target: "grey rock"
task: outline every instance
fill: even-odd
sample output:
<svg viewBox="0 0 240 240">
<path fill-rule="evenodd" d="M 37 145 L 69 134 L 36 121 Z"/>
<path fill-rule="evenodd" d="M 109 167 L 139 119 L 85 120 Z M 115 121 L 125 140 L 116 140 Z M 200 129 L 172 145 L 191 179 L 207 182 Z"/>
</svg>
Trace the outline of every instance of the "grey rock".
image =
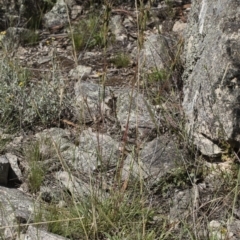
<svg viewBox="0 0 240 240">
<path fill-rule="evenodd" d="M 129 154 L 124 163 L 123 173 L 122 176 L 124 179 L 131 174 L 135 177 L 139 177 L 148 178 L 153 185 L 155 183 L 169 171 L 173 170 L 179 160 L 180 156 L 180 152 L 176 149 L 176 145 L 170 136 L 166 136 L 162 135 L 150 142 L 146 143 L 143 147 L 139 152 L 139 154 Z"/>
<path fill-rule="evenodd" d="M 187 26 L 187 23 L 183 22 L 180 20 L 178 21 L 177 21 L 174 23 L 172 31 L 177 33 L 182 36 L 184 35 L 185 30 Z"/>
<path fill-rule="evenodd" d="M 5 155 L 1 155 L 3 156 L 0 156 L 0 184 L 3 185 L 7 185 L 8 181 L 8 177 L 10 165 L 8 160 Z"/>
<path fill-rule="evenodd" d="M 62 168 L 68 168 L 68 163 L 72 167 L 74 162 L 78 155 L 77 146 L 71 141 L 73 140 L 70 132 L 66 129 L 55 128 L 51 128 L 38 133 L 35 136 L 39 148 L 39 152 L 43 160 L 42 162 L 47 170 L 50 172 L 57 171 Z M 50 196 L 46 196 L 47 199 Z M 48 195 L 48 193 L 45 194 Z"/>
<path fill-rule="evenodd" d="M 9 189 L 4 187 L 0 187 L 0 199 L 1 207 L 0 205 L 1 212 L 0 225 L 2 226 L 6 226 L 6 228 L 1 229 L 1 236 L 3 236 L 5 240 L 6 239 L 15 239 L 14 237 L 17 231 L 18 227 L 17 228 L 15 224 L 22 223 L 32 222 L 34 217 L 34 211 L 36 210 L 32 201 L 29 197 L 20 191 L 16 189 Z M 8 226 L 13 226 L 11 227 Z"/>
<path fill-rule="evenodd" d="M 125 28 L 129 28 L 134 27 L 134 21 L 132 17 L 131 16 L 127 16 L 129 17 L 125 18 L 122 24 L 124 27 Z"/>
<path fill-rule="evenodd" d="M 106 99 L 108 102 L 108 97 L 111 96 L 110 90 L 107 86 L 104 90 L 102 85 L 93 83 L 87 82 L 78 81 L 75 85 L 75 95 L 76 101 L 75 99 L 76 104 L 75 108 L 76 118 L 80 120 L 79 121 L 87 123 L 89 122 L 96 121 L 98 117 L 102 118 L 106 113 L 106 111 L 110 111 L 111 113 L 111 109 L 105 102 Z"/>
<path fill-rule="evenodd" d="M 38 228 L 37 228 L 33 226 L 29 226 L 27 231 L 25 235 L 24 236 L 24 240 L 47 240 L 45 239 L 52 240 L 66 240 L 69 238 L 65 238 L 61 236 L 51 233 L 50 233 L 45 230 Z"/>
<path fill-rule="evenodd" d="M 38 64 L 43 64 L 48 62 L 51 61 L 51 57 L 47 56 L 46 57 L 42 57 L 38 60 Z"/>
<path fill-rule="evenodd" d="M 75 79 L 82 80 L 86 80 L 88 78 L 92 71 L 92 68 L 87 66 L 80 65 L 70 71 L 69 76 Z"/>
<path fill-rule="evenodd" d="M 71 10 L 71 17 L 72 19 L 76 19 L 82 12 L 82 7 L 77 5 L 74 5 Z"/>
<path fill-rule="evenodd" d="M 44 24 L 46 28 L 52 29 L 59 26 L 64 27 L 68 22 L 68 11 L 67 9 L 68 7 L 64 0 L 57 0 L 57 1 L 54 6 L 49 12 L 45 14 L 43 18 Z"/>
<path fill-rule="evenodd" d="M 158 139 L 154 139 L 154 140 L 146 144 L 146 145 L 142 150 L 140 154 L 140 157 L 144 163 L 147 167 L 150 176 L 154 178 L 158 178 L 164 175 L 167 171 L 172 170 L 175 166 L 178 161 L 179 163 L 180 153 L 177 149 L 176 145 L 177 144 L 173 142 L 172 136 L 167 136 L 161 135 Z"/>
<path fill-rule="evenodd" d="M 39 146 L 40 152 L 44 159 L 55 159 L 55 161 L 59 162 L 62 167 L 68 170 L 68 168 L 83 172 L 88 174 L 91 173 L 99 168 L 108 168 L 116 165 L 116 163 L 118 160 L 118 143 L 109 136 L 105 134 L 93 132 L 91 129 L 85 130 L 81 133 L 78 140 L 76 140 L 76 144 L 72 143 L 70 138 L 70 134 L 68 130 L 65 130 L 56 128 L 52 128 L 41 133 L 37 133 L 35 136 L 39 142 Z"/>
<path fill-rule="evenodd" d="M 183 78 L 184 82 L 184 97 L 183 106 L 187 120 L 186 124 L 189 135 L 193 137 L 194 142 L 202 153 L 209 156 L 217 156 L 221 154 L 221 149 L 215 143 L 219 141 L 228 141 L 235 147 L 239 146 L 240 140 L 240 133 L 239 122 L 240 118 L 239 109 L 239 102 L 240 90 L 239 86 L 240 66 L 239 44 L 240 40 L 240 36 L 239 32 L 240 26 L 240 6 L 238 2 L 234 0 L 229 1 L 225 0 L 201 1 L 193 0 L 191 9 L 186 37 L 185 51 L 186 59 L 185 70 Z"/>
<path fill-rule="evenodd" d="M 156 130 L 159 123 L 158 116 L 153 115 L 155 112 L 153 107 L 146 99 L 142 94 L 137 92 L 134 90 L 132 95 L 131 90 L 126 90 L 118 93 L 117 96 L 116 110 L 117 118 L 120 123 L 123 134 L 127 133 L 129 140 L 136 139 L 137 134 L 142 140 L 145 139 L 152 140 L 156 135 Z M 129 115 L 129 122 L 128 119 L 128 114 Z"/>
<path fill-rule="evenodd" d="M 232 240 L 236 240 L 240 239 L 240 231 L 239 233 L 240 225 L 240 220 L 234 219 L 227 224 L 228 235 L 228 239 Z"/>
<path fill-rule="evenodd" d="M 58 149 L 61 152 L 65 151 L 73 146 L 74 144 L 70 142 L 71 136 L 71 132 L 66 129 L 56 128 L 52 128 L 43 131 L 36 134 L 35 135 L 36 140 L 39 142 L 39 146 L 40 154 L 44 157 L 42 158 L 47 159 L 56 158 L 57 153 Z"/>
<path fill-rule="evenodd" d="M 174 194 L 169 214 L 169 218 L 170 222 L 176 222 L 180 219 L 182 220 L 187 218 L 189 215 L 192 208 L 192 191 L 191 189 L 187 189 L 187 190 L 177 192 Z"/>
<path fill-rule="evenodd" d="M 24 137 L 22 136 L 16 136 L 16 138 L 13 134 L 12 136 L 9 135 L 6 139 L 7 141 L 6 146 L 5 144 L 4 148 L 6 152 L 11 152 L 13 154 L 17 155 L 19 152 L 24 140 Z"/>
<path fill-rule="evenodd" d="M 94 132 L 90 129 L 84 130 L 81 134 L 79 138 L 79 143 L 77 157 L 73 163 L 75 169 L 78 169 L 86 173 L 90 173 L 99 169 L 103 170 L 107 170 L 117 165 L 119 154 L 118 147 L 118 143 L 109 136 L 105 134 Z"/>
<path fill-rule="evenodd" d="M 112 17 L 111 16 L 110 24 L 110 28 L 112 33 L 114 34 L 117 41 L 123 42 L 128 39 L 127 38 L 126 31 L 122 24 L 122 17 L 120 15 L 116 15 Z"/>
<path fill-rule="evenodd" d="M 172 57 L 172 55 L 174 51 L 174 43 L 176 47 L 176 38 L 175 40 L 173 36 L 168 36 L 157 34 L 152 34 L 147 37 L 145 42 L 144 43 L 143 49 L 140 54 L 140 64 L 141 68 L 148 70 L 149 69 L 155 69 L 160 70 L 164 68 L 165 66 L 169 66 L 169 63 L 171 63 Z"/>
<path fill-rule="evenodd" d="M 62 171 L 61 172 L 57 172 L 55 175 L 55 178 L 67 189 L 71 192 L 72 196 L 82 196 L 85 194 L 90 194 L 90 186 L 79 179 L 71 174 L 70 172 Z"/>
</svg>

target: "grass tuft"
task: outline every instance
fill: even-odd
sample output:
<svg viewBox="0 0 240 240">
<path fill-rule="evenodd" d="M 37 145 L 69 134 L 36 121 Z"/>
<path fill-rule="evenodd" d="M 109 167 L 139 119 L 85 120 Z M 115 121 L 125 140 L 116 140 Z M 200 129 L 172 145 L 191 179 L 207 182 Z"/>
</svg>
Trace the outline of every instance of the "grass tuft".
<svg viewBox="0 0 240 240">
<path fill-rule="evenodd" d="M 142 198 L 135 193 L 122 193 L 117 191 L 112 193 L 108 198 L 101 198 L 93 195 L 83 198 L 78 202 L 68 203 L 66 208 L 62 209 L 56 208 L 56 206 L 50 206 L 48 209 L 47 221 L 55 220 L 56 221 L 48 225 L 49 230 L 54 233 L 73 239 L 100 239 L 111 236 L 111 239 L 155 239 L 149 236 L 154 236 L 154 232 L 150 230 L 149 225 L 153 215 L 153 211 L 149 209 Z M 71 220 L 79 217 L 81 215 L 81 221 Z M 69 222 L 62 222 L 61 219 L 69 219 Z"/>
<path fill-rule="evenodd" d="M 111 62 L 118 68 L 124 68 L 129 66 L 130 62 L 130 57 L 125 53 L 118 53 L 112 60 Z"/>
<path fill-rule="evenodd" d="M 27 178 L 28 183 L 30 191 L 30 192 L 35 193 L 39 191 L 44 179 L 46 171 L 42 162 L 42 158 L 40 153 L 39 144 L 37 141 L 36 143 L 35 143 L 27 148 L 25 152 L 25 157 L 29 165 L 28 177 Z"/>
<path fill-rule="evenodd" d="M 100 18 L 94 15 L 90 15 L 88 19 L 80 21 L 75 27 L 75 28 L 72 35 L 76 51 L 80 51 L 86 49 L 91 49 L 97 46 L 99 47 L 103 47 L 104 43 L 104 41 L 103 34 L 101 30 Z"/>
</svg>

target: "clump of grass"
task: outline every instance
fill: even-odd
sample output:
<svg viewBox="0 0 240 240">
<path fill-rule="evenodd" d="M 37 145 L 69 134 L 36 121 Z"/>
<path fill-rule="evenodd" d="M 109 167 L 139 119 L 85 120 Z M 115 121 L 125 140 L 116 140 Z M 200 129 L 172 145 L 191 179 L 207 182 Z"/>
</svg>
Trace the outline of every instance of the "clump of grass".
<svg viewBox="0 0 240 240">
<path fill-rule="evenodd" d="M 33 45 L 37 43 L 39 39 L 39 34 L 32 30 L 27 30 L 29 31 L 25 31 L 27 32 L 21 36 L 21 40 L 24 45 Z"/>
<path fill-rule="evenodd" d="M 186 189 L 192 186 L 196 179 L 200 182 L 202 181 L 206 173 L 206 169 L 204 167 L 202 161 L 201 163 L 199 162 L 197 167 L 196 168 L 196 164 L 189 163 L 185 166 L 182 164 L 177 167 L 172 170 L 174 171 L 169 172 L 166 177 L 160 179 L 160 180 L 156 185 L 156 191 L 164 195 L 167 193 L 171 192 L 174 188 L 183 189 L 181 190 Z"/>
<path fill-rule="evenodd" d="M 130 239 L 154 239 L 155 234 L 154 230 L 149 227 L 150 222 L 153 216 L 153 211 L 148 208 L 144 203 L 144 199 L 137 193 L 125 193 L 117 191 L 105 198 L 101 198 L 93 195 L 82 198 L 79 202 L 71 203 L 67 204 L 68 208 L 60 209 L 55 206 L 50 206 L 48 209 L 47 221 L 54 221 L 48 225 L 49 231 L 72 239 Z M 69 221 L 60 221 L 66 219 Z"/>
<path fill-rule="evenodd" d="M 124 53 L 119 53 L 112 59 L 112 63 L 118 68 L 124 68 L 128 66 L 129 66 L 130 62 L 130 59 L 128 55 Z"/>
<path fill-rule="evenodd" d="M 149 92 L 149 96 L 151 100 L 154 104 L 160 104 L 165 101 L 164 100 L 167 92 L 169 95 L 169 93 L 171 89 L 171 82 L 169 79 L 169 72 L 165 69 L 154 69 L 147 73 L 143 75 L 146 77 L 145 84 L 146 87 L 148 92 Z"/>
<path fill-rule="evenodd" d="M 76 51 L 80 51 L 86 48 L 87 49 L 91 49 L 96 46 L 101 47 L 104 45 L 104 39 L 103 34 L 101 30 L 100 20 L 99 17 L 93 16 L 95 15 L 90 15 L 89 19 L 83 20 L 75 27 L 75 29 L 72 35 Z"/>
<path fill-rule="evenodd" d="M 28 147 L 25 152 L 25 157 L 29 165 L 29 170 L 27 179 L 30 191 L 35 194 L 38 190 L 39 192 L 40 187 L 42 184 L 45 176 L 46 170 L 44 167 L 44 165 L 42 163 L 42 158 L 40 152 L 39 143 L 37 142 L 30 146 Z"/>
<path fill-rule="evenodd" d="M 161 70 L 156 69 L 152 71 L 150 72 L 152 73 L 148 73 L 147 76 L 147 81 L 149 81 L 149 83 L 163 82 L 167 80 L 168 78 L 168 74 L 166 70 L 164 69 L 159 69 Z"/>
</svg>

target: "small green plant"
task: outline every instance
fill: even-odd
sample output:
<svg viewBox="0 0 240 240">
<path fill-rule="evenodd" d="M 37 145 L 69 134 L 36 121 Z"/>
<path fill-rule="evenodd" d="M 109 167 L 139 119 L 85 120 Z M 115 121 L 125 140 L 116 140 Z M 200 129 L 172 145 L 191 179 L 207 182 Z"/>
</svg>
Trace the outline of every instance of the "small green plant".
<svg viewBox="0 0 240 240">
<path fill-rule="evenodd" d="M 158 104 L 163 103 L 167 92 L 168 95 L 171 89 L 171 83 L 169 79 L 169 74 L 167 70 L 166 69 L 162 69 L 158 70 L 159 69 L 154 69 L 149 73 L 145 74 L 146 78 L 145 85 L 149 92 L 149 96 L 151 100 L 154 104 Z"/>
<path fill-rule="evenodd" d="M 201 181 L 202 180 L 205 173 L 205 170 L 201 162 L 197 168 L 195 164 L 190 164 L 187 166 L 181 166 L 174 168 L 174 170 L 168 173 L 166 177 L 162 178 L 161 179 L 157 184 L 156 187 L 157 192 L 164 194 L 168 193 L 170 191 L 175 188 L 181 189 L 185 189 L 190 187 L 197 179 L 197 181 Z"/>
<path fill-rule="evenodd" d="M 168 74 L 169 75 L 167 71 L 164 69 L 159 69 L 161 70 L 156 69 L 152 71 L 150 72 L 152 73 L 147 74 L 147 79 L 149 82 L 150 83 L 155 83 L 159 82 L 160 84 L 165 82 L 168 78 Z"/>
<path fill-rule="evenodd" d="M 29 164 L 28 181 L 29 187 L 31 192 L 36 193 L 40 188 L 44 179 L 46 170 L 43 165 L 38 142 L 37 142 L 30 146 L 28 147 L 25 152 L 25 157 Z"/>
<path fill-rule="evenodd" d="M 130 62 L 130 59 L 128 55 L 124 53 L 119 53 L 112 59 L 112 63 L 118 68 L 124 68 L 128 66 L 129 66 Z"/>
</svg>

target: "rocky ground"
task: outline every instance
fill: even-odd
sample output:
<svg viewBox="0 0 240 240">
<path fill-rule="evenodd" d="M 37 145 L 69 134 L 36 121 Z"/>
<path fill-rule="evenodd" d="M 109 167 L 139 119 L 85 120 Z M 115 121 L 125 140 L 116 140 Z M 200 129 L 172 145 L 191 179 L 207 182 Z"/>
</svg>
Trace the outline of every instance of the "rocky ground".
<svg viewBox="0 0 240 240">
<path fill-rule="evenodd" d="M 0 1 L 2 9 L 1 32 L 0 124 L 0 192 L 1 213 L 0 230 L 2 239 L 219 239 L 239 239 L 239 219 L 238 186 L 239 182 L 238 165 L 238 156 L 225 147 L 225 152 L 220 159 L 207 158 L 200 154 L 185 130 L 185 121 L 182 108 L 183 92 L 182 74 L 184 70 L 184 56 L 183 52 L 188 16 L 191 9 L 191 1 L 184 0 L 137 2 L 125 1 L 120 3 L 116 1 L 90 2 L 73 0 L 43 1 L 25 0 L 8 3 Z"/>
</svg>

